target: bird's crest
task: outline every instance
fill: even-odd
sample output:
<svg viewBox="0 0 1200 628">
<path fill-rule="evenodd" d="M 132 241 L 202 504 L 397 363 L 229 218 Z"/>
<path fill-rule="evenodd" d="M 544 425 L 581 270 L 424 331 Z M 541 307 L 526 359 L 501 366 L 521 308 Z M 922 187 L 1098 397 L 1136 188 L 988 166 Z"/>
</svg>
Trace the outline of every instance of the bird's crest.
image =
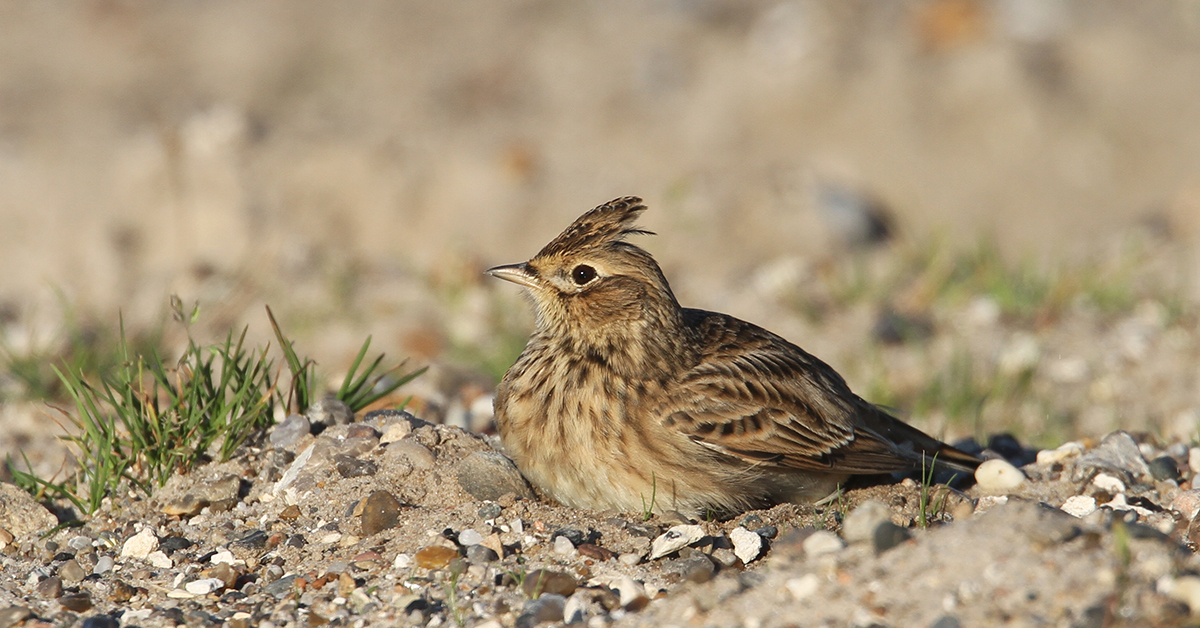
<svg viewBox="0 0 1200 628">
<path fill-rule="evenodd" d="M 545 257 L 586 248 L 598 247 L 623 241 L 626 236 L 642 234 L 653 235 L 652 232 L 638 228 L 632 224 L 646 208 L 639 197 L 629 196 L 615 199 L 586 212 L 538 253 L 538 257 Z"/>
</svg>

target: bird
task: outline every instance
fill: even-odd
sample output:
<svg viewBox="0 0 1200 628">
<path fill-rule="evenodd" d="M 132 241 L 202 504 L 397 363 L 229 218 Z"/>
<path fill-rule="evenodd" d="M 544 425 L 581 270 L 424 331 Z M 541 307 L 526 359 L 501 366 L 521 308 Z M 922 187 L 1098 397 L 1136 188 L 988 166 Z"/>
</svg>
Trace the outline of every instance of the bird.
<svg viewBox="0 0 1200 628">
<path fill-rule="evenodd" d="M 914 428 L 858 396 L 833 368 L 789 341 L 761 327 L 726 314 L 682 307 L 652 254 L 628 241 L 629 236 L 654 235 L 634 224 L 646 207 L 638 197 L 628 195 L 588 210 L 526 262 L 492 267 L 485 274 L 518 284 L 531 302 L 537 322 L 525 348 L 498 384 L 494 400 L 495 420 L 501 443 L 526 479 L 545 495 L 566 506 L 583 509 L 727 516 L 780 503 L 813 503 L 836 494 L 850 476 L 886 474 L 936 466 L 970 474 L 981 461 Z"/>
</svg>

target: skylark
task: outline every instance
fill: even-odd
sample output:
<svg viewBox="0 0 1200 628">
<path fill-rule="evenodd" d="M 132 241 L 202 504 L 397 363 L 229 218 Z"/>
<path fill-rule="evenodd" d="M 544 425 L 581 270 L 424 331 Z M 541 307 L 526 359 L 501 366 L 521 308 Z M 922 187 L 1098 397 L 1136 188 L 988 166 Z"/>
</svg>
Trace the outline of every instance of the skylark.
<svg viewBox="0 0 1200 628">
<path fill-rule="evenodd" d="M 691 514 L 730 513 L 780 502 L 810 502 L 827 496 L 852 475 L 890 473 L 933 464 L 971 472 L 980 461 L 915 429 L 856 395 L 831 367 L 780 336 L 729 315 L 681 307 L 653 256 L 625 240 L 630 235 L 649 234 L 632 224 L 646 208 L 637 197 L 623 197 L 589 210 L 527 262 L 490 268 L 486 273 L 524 286 L 536 310 L 536 328 L 519 359 L 506 373 L 496 393 L 495 416 L 502 441 L 524 475 L 547 495 L 570 507 L 636 512 L 648 507 Z"/>
</svg>

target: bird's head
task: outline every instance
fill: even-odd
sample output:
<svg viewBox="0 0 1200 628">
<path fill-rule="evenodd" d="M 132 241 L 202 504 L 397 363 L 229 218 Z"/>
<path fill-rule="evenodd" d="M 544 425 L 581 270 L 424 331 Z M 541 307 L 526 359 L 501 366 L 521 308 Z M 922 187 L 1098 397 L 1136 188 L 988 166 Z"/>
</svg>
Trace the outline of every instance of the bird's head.
<svg viewBox="0 0 1200 628">
<path fill-rule="evenodd" d="M 486 273 L 525 286 L 535 306 L 539 330 L 576 335 L 597 340 L 613 334 L 637 334 L 639 329 L 652 331 L 656 325 L 672 324 L 679 317 L 679 306 L 659 266 L 648 252 L 625 241 L 626 236 L 651 233 L 632 224 L 646 208 L 638 197 L 623 197 L 597 207 L 585 213 L 527 262 L 490 268 Z"/>
</svg>

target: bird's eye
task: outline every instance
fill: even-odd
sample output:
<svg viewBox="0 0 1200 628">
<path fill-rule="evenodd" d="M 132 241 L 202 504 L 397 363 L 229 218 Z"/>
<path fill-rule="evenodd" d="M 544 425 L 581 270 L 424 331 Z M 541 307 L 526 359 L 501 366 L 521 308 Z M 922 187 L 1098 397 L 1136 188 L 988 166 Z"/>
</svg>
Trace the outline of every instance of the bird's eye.
<svg viewBox="0 0 1200 628">
<path fill-rule="evenodd" d="M 591 281 L 596 277 L 596 273 L 595 269 L 587 265 L 577 265 L 572 272 L 572 280 L 578 285 L 584 285 Z"/>
</svg>

